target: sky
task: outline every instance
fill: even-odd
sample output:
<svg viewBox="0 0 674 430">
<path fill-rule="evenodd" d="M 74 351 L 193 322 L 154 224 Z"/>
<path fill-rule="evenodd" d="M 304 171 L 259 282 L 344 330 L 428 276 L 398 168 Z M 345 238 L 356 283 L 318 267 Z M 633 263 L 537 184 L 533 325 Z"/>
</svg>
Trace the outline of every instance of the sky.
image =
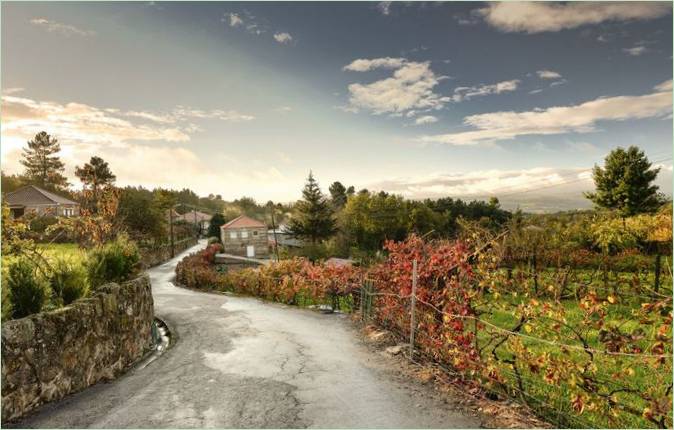
<svg viewBox="0 0 674 430">
<path fill-rule="evenodd" d="M 259 201 L 296 201 L 310 169 L 325 191 L 331 182 L 397 193 L 409 198 L 457 197 L 465 199 L 499 197 L 504 207 L 541 211 L 589 207 L 581 192 L 592 188 L 590 169 L 616 147 L 639 146 L 661 171 L 657 183 L 668 196 L 672 194 L 672 2 L 570 3 L 391 2 L 1 2 L 1 159 L 3 173 L 21 173 L 21 147 L 42 129 L 59 139 L 68 178 L 78 187 L 74 169 L 96 154 L 108 161 L 120 184 L 192 189 L 202 195 L 219 194 L 227 200 L 249 195 Z"/>
</svg>

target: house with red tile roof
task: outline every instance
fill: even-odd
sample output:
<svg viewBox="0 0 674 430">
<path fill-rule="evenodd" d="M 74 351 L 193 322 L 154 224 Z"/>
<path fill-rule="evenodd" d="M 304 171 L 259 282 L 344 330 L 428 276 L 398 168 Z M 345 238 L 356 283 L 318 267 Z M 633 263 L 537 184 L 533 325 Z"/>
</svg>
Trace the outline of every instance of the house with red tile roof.
<svg viewBox="0 0 674 430">
<path fill-rule="evenodd" d="M 224 253 L 242 256 L 252 258 L 267 258 L 269 254 L 269 246 L 267 236 L 267 226 L 262 222 L 245 215 L 242 215 L 221 226 L 221 239 L 224 249 Z"/>
</svg>

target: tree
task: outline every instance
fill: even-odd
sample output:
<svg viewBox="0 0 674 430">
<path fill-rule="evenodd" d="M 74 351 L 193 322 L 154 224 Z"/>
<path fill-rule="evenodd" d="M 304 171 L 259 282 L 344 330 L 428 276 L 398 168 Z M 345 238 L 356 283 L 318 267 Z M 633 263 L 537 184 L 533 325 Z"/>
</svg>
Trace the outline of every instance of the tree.
<svg viewBox="0 0 674 430">
<path fill-rule="evenodd" d="M 25 167 L 25 175 L 30 179 L 35 181 L 41 186 L 50 188 L 59 189 L 65 188 L 69 185 L 66 178 L 62 173 L 64 170 L 64 164 L 56 154 L 60 152 L 60 146 L 57 140 L 43 131 L 35 135 L 33 140 L 27 142 L 28 148 L 23 148 L 23 158 L 21 162 Z"/>
<path fill-rule="evenodd" d="M 108 163 L 98 156 L 92 156 L 89 163 L 85 163 L 82 167 L 76 166 L 75 175 L 79 178 L 83 185 L 85 190 L 91 191 L 86 193 L 90 198 L 81 203 L 89 209 L 93 214 L 97 213 L 97 209 L 100 189 L 114 185 L 116 177 L 110 169 Z"/>
<path fill-rule="evenodd" d="M 78 177 L 85 187 L 89 187 L 95 192 L 101 187 L 114 184 L 116 177 L 109 168 L 109 164 L 101 158 L 96 156 L 92 156 L 89 163 L 85 163 L 82 167 L 76 167 L 75 174 Z"/>
<path fill-rule="evenodd" d="M 642 213 L 653 213 L 663 204 L 663 200 L 658 193 L 658 187 L 652 184 L 659 172 L 659 168 L 651 169 L 651 164 L 642 150 L 635 146 L 631 146 L 626 150 L 620 147 L 610 152 L 606 158 L 604 169 L 596 165 L 592 171 L 596 189 L 595 193 L 585 193 L 586 197 L 590 199 L 594 204 L 600 207 L 617 210 L 623 218 Z"/>
<path fill-rule="evenodd" d="M 337 180 L 330 185 L 329 190 L 333 206 L 337 209 L 343 208 L 347 200 L 346 187 Z"/>
<path fill-rule="evenodd" d="M 355 194 L 355 190 L 354 186 L 349 186 L 346 191 L 347 196 L 351 196 Z"/>
<path fill-rule="evenodd" d="M 210 220 L 209 225 L 207 236 L 210 237 L 216 237 L 220 240 L 220 227 L 225 224 L 225 219 L 223 215 L 219 213 L 215 213 Z"/>
<path fill-rule="evenodd" d="M 333 209 L 321 191 L 317 182 L 314 178 L 311 172 L 310 173 L 302 193 L 304 198 L 295 204 L 295 214 L 290 221 L 289 225 L 289 229 L 292 235 L 298 238 L 310 240 L 313 244 L 330 237 L 336 232 L 336 221 L 333 216 Z"/>
</svg>

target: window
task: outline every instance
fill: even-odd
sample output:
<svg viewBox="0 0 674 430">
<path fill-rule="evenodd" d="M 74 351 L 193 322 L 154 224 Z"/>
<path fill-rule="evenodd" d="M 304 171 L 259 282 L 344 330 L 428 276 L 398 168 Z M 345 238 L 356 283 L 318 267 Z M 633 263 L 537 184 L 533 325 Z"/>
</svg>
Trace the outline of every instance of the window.
<svg viewBox="0 0 674 430">
<path fill-rule="evenodd" d="M 258 236 L 258 231 L 253 231 L 253 235 L 256 236 Z"/>
<path fill-rule="evenodd" d="M 237 238 L 237 234 L 236 231 L 232 231 L 231 233 L 230 231 L 230 237 L 231 239 L 235 239 Z"/>
<path fill-rule="evenodd" d="M 242 231 L 241 232 L 241 237 L 243 238 L 247 238 L 248 236 L 248 231 L 244 230 Z"/>
</svg>

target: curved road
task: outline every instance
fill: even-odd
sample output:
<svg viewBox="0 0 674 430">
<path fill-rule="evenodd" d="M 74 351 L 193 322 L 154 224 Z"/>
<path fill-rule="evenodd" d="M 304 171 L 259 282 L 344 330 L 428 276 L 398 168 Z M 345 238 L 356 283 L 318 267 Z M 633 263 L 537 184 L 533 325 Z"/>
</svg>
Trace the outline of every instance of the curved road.
<svg viewBox="0 0 674 430">
<path fill-rule="evenodd" d="M 378 358 L 360 343 L 345 317 L 337 314 L 328 315 L 280 305 L 268 304 L 252 299 L 195 292 L 173 286 L 174 267 L 182 255 L 162 265 L 149 270 L 152 282 L 156 314 L 165 320 L 173 331 L 173 347 L 146 367 L 138 366 L 113 383 L 99 384 L 58 402 L 46 405 L 16 425 L 22 427 L 189 428 L 193 427 L 276 428 L 333 428 L 478 427 L 479 423 L 476 419 L 451 410 L 441 401 L 420 397 L 418 390 L 409 384 L 395 383 L 389 372 L 371 364 Z M 194 252 L 202 244 L 186 252 Z"/>
</svg>

